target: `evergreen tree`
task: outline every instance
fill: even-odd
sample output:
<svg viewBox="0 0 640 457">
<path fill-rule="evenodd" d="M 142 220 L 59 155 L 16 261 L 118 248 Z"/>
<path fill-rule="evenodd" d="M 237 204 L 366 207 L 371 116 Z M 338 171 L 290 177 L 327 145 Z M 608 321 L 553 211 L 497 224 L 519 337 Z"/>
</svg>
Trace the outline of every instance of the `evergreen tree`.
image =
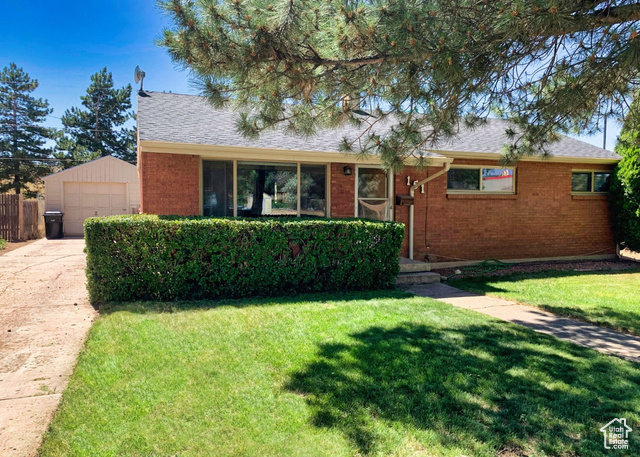
<svg viewBox="0 0 640 457">
<path fill-rule="evenodd" d="M 113 78 L 111 73 L 105 68 L 91 76 L 91 82 L 86 94 L 81 97 L 82 103 L 82 108 L 76 107 L 66 110 L 62 118 L 64 133 L 58 138 L 57 147 L 60 151 L 54 155 L 58 158 L 71 159 L 62 162 L 62 166 L 68 167 L 104 156 L 111 155 L 135 163 L 136 159 L 136 132 L 135 127 L 127 127 L 126 123 L 134 117 L 131 107 L 131 98 L 132 86 L 128 85 L 119 89 L 114 88 Z"/>
<path fill-rule="evenodd" d="M 28 197 L 34 197 L 37 192 L 27 189 L 28 184 L 37 183 L 41 177 L 51 172 L 50 168 L 46 161 L 42 160 L 50 157 L 51 149 L 46 146 L 46 140 L 54 137 L 54 131 L 40 125 L 53 110 L 49 108 L 48 101 L 29 95 L 38 88 L 38 81 L 33 79 L 13 62 L 0 72 L 0 193 L 5 193 L 11 190 L 18 194 L 24 194 Z"/>
<path fill-rule="evenodd" d="M 515 127 L 507 131 L 512 143 L 504 148 L 508 158 L 538 153 L 561 132 L 596 130 L 601 114 L 620 109 L 631 88 L 640 81 L 640 3 L 623 0 L 529 0 L 379 0 L 371 2 L 336 0 L 162 0 L 159 5 L 172 17 L 173 25 L 158 43 L 167 48 L 174 61 L 195 73 L 204 93 L 217 107 L 231 100 L 243 110 L 238 129 L 250 137 L 279 124 L 296 133 L 310 136 L 316 129 L 350 123 L 362 126 L 362 137 L 343 140 L 344 151 L 379 152 L 386 166 L 401 167 L 402 159 L 410 156 L 421 157 L 437 140 L 455 135 L 461 125 L 476 126 L 490 114 L 514 120 Z"/>
<path fill-rule="evenodd" d="M 640 252 L 640 98 L 636 98 L 632 104 L 629 112 L 626 118 L 615 151 L 624 158 L 618 165 L 612 181 L 611 190 L 611 207 L 614 232 L 619 243 L 633 251 Z"/>
</svg>

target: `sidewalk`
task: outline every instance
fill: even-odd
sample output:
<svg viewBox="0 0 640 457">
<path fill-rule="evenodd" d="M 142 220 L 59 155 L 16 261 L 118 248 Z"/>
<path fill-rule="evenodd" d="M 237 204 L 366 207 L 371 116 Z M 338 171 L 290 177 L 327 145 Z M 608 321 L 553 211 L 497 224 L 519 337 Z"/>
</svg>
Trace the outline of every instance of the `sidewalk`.
<svg viewBox="0 0 640 457">
<path fill-rule="evenodd" d="M 594 349 L 602 353 L 619 356 L 635 362 L 640 362 L 640 338 L 561 316 L 536 308 L 518 304 L 514 302 L 494 297 L 474 294 L 440 283 L 409 286 L 402 288 L 419 296 L 434 298 L 457 307 L 469 309 L 494 317 L 530 328 L 538 332 L 543 333 L 587 347 Z"/>
</svg>

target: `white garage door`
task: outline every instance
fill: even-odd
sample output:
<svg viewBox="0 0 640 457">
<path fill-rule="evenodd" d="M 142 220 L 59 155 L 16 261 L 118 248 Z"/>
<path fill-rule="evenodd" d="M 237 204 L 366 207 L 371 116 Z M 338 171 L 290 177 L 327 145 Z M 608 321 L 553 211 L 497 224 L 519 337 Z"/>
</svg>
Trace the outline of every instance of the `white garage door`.
<svg viewBox="0 0 640 457">
<path fill-rule="evenodd" d="M 64 182 L 64 232 L 68 235 L 83 235 L 83 221 L 89 217 L 127 214 L 127 204 L 126 183 L 102 183 L 80 182 Z"/>
</svg>

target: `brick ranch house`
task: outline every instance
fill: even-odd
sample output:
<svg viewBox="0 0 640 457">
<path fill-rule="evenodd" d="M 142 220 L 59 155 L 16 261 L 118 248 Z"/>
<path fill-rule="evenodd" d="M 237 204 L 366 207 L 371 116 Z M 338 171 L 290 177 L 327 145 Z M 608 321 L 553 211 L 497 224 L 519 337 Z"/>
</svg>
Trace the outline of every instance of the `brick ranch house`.
<svg viewBox="0 0 640 457">
<path fill-rule="evenodd" d="M 614 257 L 616 249 L 610 226 L 606 191 L 609 177 L 620 157 L 611 152 L 565 136 L 551 147 L 551 159 L 524 158 L 511 167 L 502 167 L 499 162 L 501 147 L 507 142 L 505 121 L 491 120 L 484 126 L 472 131 L 462 131 L 459 136 L 429 153 L 429 167 L 419 170 L 408 167 L 400 173 L 385 173 L 375 156 L 362 160 L 338 151 L 338 144 L 343 137 L 354 138 L 361 130 L 350 127 L 321 132 L 309 139 L 290 136 L 281 131 L 268 131 L 255 140 L 244 138 L 235 129 L 236 114 L 228 110 L 216 110 L 199 96 L 154 92 L 138 97 L 138 167 L 142 213 L 165 215 L 246 216 L 271 215 L 313 215 L 337 218 L 364 217 L 399 221 L 406 225 L 406 234 L 401 255 L 441 266 L 459 265 L 489 258 L 513 261 L 583 258 L 599 259 Z M 395 197 L 408 195 L 415 182 L 414 205 L 403 206 Z"/>
</svg>

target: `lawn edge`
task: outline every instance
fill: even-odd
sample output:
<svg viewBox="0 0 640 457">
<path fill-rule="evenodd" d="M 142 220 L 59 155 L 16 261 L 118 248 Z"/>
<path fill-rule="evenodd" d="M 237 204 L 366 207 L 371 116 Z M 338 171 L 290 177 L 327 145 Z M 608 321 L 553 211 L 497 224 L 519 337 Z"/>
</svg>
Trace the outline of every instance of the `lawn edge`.
<svg viewBox="0 0 640 457">
<path fill-rule="evenodd" d="M 464 278 L 456 278 L 451 282 L 447 281 L 448 285 L 469 292 L 484 296 L 489 296 L 511 301 L 519 305 L 531 307 L 549 312 L 558 316 L 571 318 L 577 321 L 597 326 L 603 328 L 616 331 L 631 336 L 640 337 L 640 332 L 634 332 L 633 330 L 619 327 L 605 323 L 589 320 L 569 312 L 560 312 L 543 304 L 537 304 L 518 300 L 499 294 L 490 293 L 471 287 L 460 287 L 457 283 L 462 282 Z M 526 273 L 511 273 L 504 275 L 496 275 L 492 276 L 486 275 L 474 276 L 468 279 L 492 278 L 498 280 L 505 277 L 516 275 L 526 275 Z M 638 268 L 626 270 L 597 270 L 602 273 L 623 271 L 628 272 L 640 273 L 640 265 Z M 566 272 L 566 270 L 543 270 L 532 274 L 541 274 L 555 272 Z"/>
</svg>

